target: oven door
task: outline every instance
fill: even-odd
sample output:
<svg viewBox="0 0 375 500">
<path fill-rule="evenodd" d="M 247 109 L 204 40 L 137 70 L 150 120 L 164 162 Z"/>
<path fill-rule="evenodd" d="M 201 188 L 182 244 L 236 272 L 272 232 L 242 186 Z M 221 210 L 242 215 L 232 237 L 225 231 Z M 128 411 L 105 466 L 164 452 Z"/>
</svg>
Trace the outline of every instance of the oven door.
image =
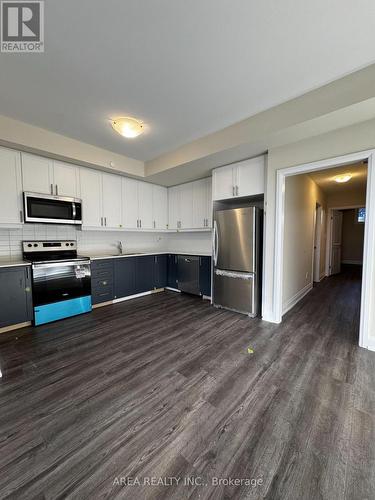
<svg viewBox="0 0 375 500">
<path fill-rule="evenodd" d="M 33 299 L 34 307 L 85 297 L 91 297 L 91 275 L 90 262 L 84 261 L 68 261 L 70 262 L 33 264 L 32 268 L 33 274 Z"/>
<path fill-rule="evenodd" d="M 25 222 L 53 223 L 68 224 L 82 224 L 81 204 L 81 200 L 73 198 L 63 197 L 24 192 L 24 202 Z"/>
</svg>

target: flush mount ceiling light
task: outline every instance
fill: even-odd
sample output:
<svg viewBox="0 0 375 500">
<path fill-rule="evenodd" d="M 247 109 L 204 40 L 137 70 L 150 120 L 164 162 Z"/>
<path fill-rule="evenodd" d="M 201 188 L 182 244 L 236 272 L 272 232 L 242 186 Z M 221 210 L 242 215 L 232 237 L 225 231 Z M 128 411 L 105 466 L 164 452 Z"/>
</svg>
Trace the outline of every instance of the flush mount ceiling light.
<svg viewBox="0 0 375 500">
<path fill-rule="evenodd" d="M 134 118 L 130 117 L 122 117 L 111 120 L 112 128 L 117 132 L 124 137 L 129 138 L 134 138 L 140 135 L 144 132 L 144 127 L 142 123 L 138 120 Z"/>
<path fill-rule="evenodd" d="M 347 174 L 339 175 L 335 177 L 334 178 L 335 182 L 340 183 L 345 183 L 349 181 L 352 177 L 352 174 L 348 173 Z"/>
</svg>

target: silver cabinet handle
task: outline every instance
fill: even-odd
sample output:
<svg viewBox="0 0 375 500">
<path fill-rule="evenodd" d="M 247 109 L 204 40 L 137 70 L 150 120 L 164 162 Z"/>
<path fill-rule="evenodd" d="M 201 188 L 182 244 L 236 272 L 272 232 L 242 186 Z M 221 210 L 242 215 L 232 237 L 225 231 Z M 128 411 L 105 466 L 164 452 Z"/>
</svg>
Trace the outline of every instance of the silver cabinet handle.
<svg viewBox="0 0 375 500">
<path fill-rule="evenodd" d="M 236 194 L 238 197 L 239 193 L 239 189 L 237 184 L 236 189 Z"/>
<path fill-rule="evenodd" d="M 101 217 L 101 226 L 103 226 L 103 217 Z"/>
<path fill-rule="evenodd" d="M 52 194 L 53 196 L 53 184 L 50 184 L 51 195 Z"/>
<path fill-rule="evenodd" d="M 153 223 L 153 227 L 156 228 L 156 222 L 154 219 Z"/>
<path fill-rule="evenodd" d="M 106 227 L 107 225 L 107 219 L 108 218 L 104 217 L 104 223 Z"/>
<path fill-rule="evenodd" d="M 233 186 L 232 189 L 232 195 L 235 196 L 235 186 Z"/>
<path fill-rule="evenodd" d="M 20 221 L 22 224 L 23 220 L 23 212 L 24 211 L 20 210 Z"/>
<path fill-rule="evenodd" d="M 142 220 L 140 218 L 140 228 L 142 228 Z"/>
<path fill-rule="evenodd" d="M 55 188 L 56 195 L 58 195 L 58 185 L 56 185 Z"/>
</svg>

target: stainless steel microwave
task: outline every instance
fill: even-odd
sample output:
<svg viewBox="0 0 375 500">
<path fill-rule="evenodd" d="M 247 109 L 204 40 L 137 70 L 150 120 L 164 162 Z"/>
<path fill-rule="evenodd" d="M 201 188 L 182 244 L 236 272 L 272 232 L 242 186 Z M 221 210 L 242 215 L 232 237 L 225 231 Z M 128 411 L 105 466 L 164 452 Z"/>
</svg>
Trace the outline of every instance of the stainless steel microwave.
<svg viewBox="0 0 375 500">
<path fill-rule="evenodd" d="M 24 219 L 26 223 L 41 223 L 64 224 L 82 224 L 82 202 L 80 199 L 67 197 L 41 194 L 38 193 L 24 192 Z"/>
</svg>

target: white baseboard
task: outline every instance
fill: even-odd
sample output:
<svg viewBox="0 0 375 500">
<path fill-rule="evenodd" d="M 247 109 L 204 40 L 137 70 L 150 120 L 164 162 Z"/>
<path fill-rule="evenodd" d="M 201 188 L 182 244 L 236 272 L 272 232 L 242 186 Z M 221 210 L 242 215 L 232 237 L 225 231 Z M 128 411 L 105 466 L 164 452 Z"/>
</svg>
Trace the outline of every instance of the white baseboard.
<svg viewBox="0 0 375 500">
<path fill-rule="evenodd" d="M 0 333 L 4 333 L 7 332 L 21 328 L 27 327 L 32 325 L 32 323 L 30 322 L 25 322 L 17 324 L 16 324 L 5 327 L 0 328 Z"/>
<path fill-rule="evenodd" d="M 299 291 L 283 305 L 283 315 L 287 313 L 290 310 L 301 300 L 313 289 L 313 285 L 312 283 L 308 283 L 304 288 Z"/>
<path fill-rule="evenodd" d="M 176 292 L 181 293 L 181 291 L 177 289 L 170 287 L 165 287 L 166 290 L 172 291 Z"/>
<path fill-rule="evenodd" d="M 164 288 L 159 288 L 161 289 L 158 289 L 141 293 L 132 295 L 131 296 L 123 297 L 118 299 L 114 299 L 113 302 L 114 304 L 117 303 L 145 296 L 150 295 L 156 293 L 163 292 L 164 290 Z"/>
<path fill-rule="evenodd" d="M 344 264 L 355 265 L 363 265 L 363 261 L 353 260 L 344 260 L 340 263 Z"/>
</svg>

